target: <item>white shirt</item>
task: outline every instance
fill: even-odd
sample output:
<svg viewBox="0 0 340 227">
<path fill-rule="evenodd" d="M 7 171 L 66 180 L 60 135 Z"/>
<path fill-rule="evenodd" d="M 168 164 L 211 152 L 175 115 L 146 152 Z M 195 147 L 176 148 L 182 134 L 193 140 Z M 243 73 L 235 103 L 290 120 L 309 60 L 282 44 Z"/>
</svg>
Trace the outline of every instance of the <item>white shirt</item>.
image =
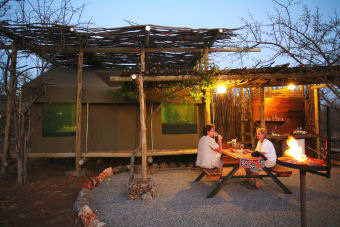
<svg viewBox="0 0 340 227">
<path fill-rule="evenodd" d="M 197 158 L 196 162 L 196 166 L 199 166 L 204 168 L 208 168 L 221 167 L 223 164 L 221 160 L 221 153 L 219 153 L 215 151 L 219 146 L 214 139 L 208 136 L 202 136 L 199 141 L 198 146 Z"/>
<path fill-rule="evenodd" d="M 262 152 L 267 159 L 265 163 L 265 166 L 268 167 L 272 167 L 276 165 L 277 155 L 276 157 L 276 152 L 274 146 L 271 141 L 267 140 L 269 139 L 264 139 L 262 143 L 259 140 L 258 142 L 255 151 L 257 151 Z"/>
</svg>

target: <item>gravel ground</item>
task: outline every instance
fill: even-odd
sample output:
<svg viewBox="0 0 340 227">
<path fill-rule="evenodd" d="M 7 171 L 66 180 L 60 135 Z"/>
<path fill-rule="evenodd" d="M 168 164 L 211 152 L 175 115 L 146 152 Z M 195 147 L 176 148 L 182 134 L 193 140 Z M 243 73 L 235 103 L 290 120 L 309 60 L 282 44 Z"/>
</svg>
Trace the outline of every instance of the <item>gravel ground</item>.
<svg viewBox="0 0 340 227">
<path fill-rule="evenodd" d="M 156 184 L 157 194 L 156 199 L 147 201 L 145 200 L 131 201 L 127 199 L 126 186 L 128 179 L 128 173 L 123 173 L 112 176 L 106 180 L 99 186 L 93 190 L 90 206 L 94 212 L 98 215 L 98 219 L 106 223 L 110 226 L 300 226 L 300 187 L 298 170 L 293 170 L 292 176 L 287 178 L 280 178 L 283 183 L 291 190 L 293 194 L 286 194 L 269 178 L 263 179 L 261 190 L 250 190 L 239 184 L 241 179 L 230 179 L 214 198 L 206 198 L 217 183 L 203 176 L 200 182 L 193 182 L 200 172 L 198 169 L 184 168 L 186 169 L 161 169 L 155 174 L 151 176 Z M 332 168 L 331 179 L 308 173 L 306 178 L 307 194 L 307 226 L 340 226 L 340 167 Z"/>
</svg>

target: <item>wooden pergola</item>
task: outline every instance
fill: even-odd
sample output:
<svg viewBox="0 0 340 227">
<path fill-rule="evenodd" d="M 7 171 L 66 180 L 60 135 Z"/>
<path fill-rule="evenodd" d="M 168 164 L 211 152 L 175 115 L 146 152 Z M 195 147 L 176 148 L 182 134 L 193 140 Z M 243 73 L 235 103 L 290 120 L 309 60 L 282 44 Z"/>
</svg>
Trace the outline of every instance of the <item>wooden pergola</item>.
<svg viewBox="0 0 340 227">
<path fill-rule="evenodd" d="M 248 51 L 259 52 L 261 49 L 252 49 L 232 47 L 230 42 L 236 35 L 236 29 L 219 28 L 215 29 L 195 29 L 176 27 L 166 27 L 154 25 L 142 25 L 114 28 L 92 28 L 74 27 L 59 25 L 48 25 L 34 24 L 22 25 L 3 23 L 0 26 L 0 34 L 7 39 L 7 45 L 2 46 L 2 48 L 12 49 L 13 54 L 20 50 L 31 52 L 48 61 L 55 66 L 69 68 L 78 68 L 77 97 L 77 122 L 75 150 L 76 170 L 80 170 L 79 161 L 81 157 L 81 129 L 83 77 L 83 69 L 93 67 L 109 70 L 112 72 L 98 72 L 99 76 L 108 84 L 115 82 L 130 82 L 132 74 L 136 74 L 139 87 L 140 108 L 141 144 L 143 172 L 146 172 L 146 141 L 144 85 L 149 82 L 163 82 L 200 79 L 199 73 L 193 69 L 198 64 L 204 65 L 204 69 L 209 73 L 209 53 L 218 52 L 233 52 Z M 215 77 L 226 82 L 229 86 L 238 87 L 252 87 L 281 86 L 293 81 L 297 84 L 317 84 L 322 83 L 326 80 L 332 83 L 339 75 L 339 67 L 290 68 L 282 66 L 272 68 L 221 70 Z M 205 104 L 205 120 L 208 124 L 210 120 L 210 104 L 208 100 Z M 15 78 L 15 68 L 10 73 L 10 81 Z M 7 154 L 8 147 L 4 147 L 4 159 Z M 5 138 L 5 146 L 9 136 L 6 131 Z"/>
</svg>

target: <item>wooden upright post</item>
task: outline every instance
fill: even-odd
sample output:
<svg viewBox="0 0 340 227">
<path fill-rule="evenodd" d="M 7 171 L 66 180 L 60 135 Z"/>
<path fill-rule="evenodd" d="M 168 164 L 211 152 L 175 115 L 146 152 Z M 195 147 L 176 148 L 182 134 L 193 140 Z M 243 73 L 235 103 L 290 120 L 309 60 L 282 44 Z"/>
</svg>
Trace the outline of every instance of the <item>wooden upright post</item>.
<svg viewBox="0 0 340 227">
<path fill-rule="evenodd" d="M 255 141 L 253 129 L 254 124 L 253 115 L 253 88 L 250 88 L 250 92 L 249 105 L 249 109 L 250 113 L 249 111 L 250 119 L 250 135 L 251 139 L 252 149 L 255 149 Z"/>
<path fill-rule="evenodd" d="M 208 89 L 206 89 L 205 92 L 204 105 L 205 103 L 205 125 L 210 124 L 211 122 L 211 113 L 210 109 L 211 103 L 211 97 L 210 90 Z M 206 71 L 208 71 L 209 67 L 209 57 L 208 59 L 209 48 L 207 47 L 205 47 L 204 52 L 204 66 Z"/>
<path fill-rule="evenodd" d="M 209 48 L 207 47 L 205 47 L 204 50 L 204 62 L 205 70 L 208 71 L 209 69 L 209 57 L 208 56 L 209 52 Z"/>
<path fill-rule="evenodd" d="M 315 124 L 315 132 L 318 136 L 319 135 L 320 131 L 319 130 L 319 95 L 317 87 L 315 90 L 314 88 L 314 106 L 315 120 L 314 118 Z M 319 137 L 317 137 L 316 140 L 316 149 L 318 158 L 320 158 L 320 141 Z"/>
<path fill-rule="evenodd" d="M 7 99 L 6 120 L 5 126 L 4 145 L 2 157 L 2 162 L 1 175 L 2 175 L 6 172 L 7 166 L 7 162 L 8 154 L 10 150 L 10 143 L 12 123 L 12 115 L 13 109 L 12 96 L 15 95 L 15 88 L 16 72 L 17 54 L 17 50 L 14 45 L 12 48 L 11 60 L 10 73 L 9 89 L 8 87 Z"/>
<path fill-rule="evenodd" d="M 261 87 L 260 90 L 260 124 L 261 128 L 265 128 L 265 91 L 264 87 Z"/>
<path fill-rule="evenodd" d="M 243 88 L 240 88 L 240 92 L 241 104 L 241 140 L 244 144 L 245 138 L 245 123 L 244 119 L 245 121 L 244 100 L 244 95 Z"/>
<path fill-rule="evenodd" d="M 75 152 L 75 160 L 76 172 L 79 173 L 81 167 L 79 163 L 79 162 L 81 158 L 81 145 L 82 141 L 81 137 L 82 127 L 82 99 L 83 79 L 83 51 L 84 50 L 80 49 L 78 59 L 78 64 L 77 85 L 77 101 L 76 126 L 76 131 Z"/>
<path fill-rule="evenodd" d="M 140 131 L 141 147 L 142 167 L 142 181 L 145 182 L 147 181 L 147 142 L 146 138 L 145 109 L 145 100 L 143 84 L 143 76 L 139 74 L 138 79 L 139 100 L 140 106 Z M 143 47 L 141 54 L 141 71 L 144 72 L 145 70 L 145 50 Z"/>
<path fill-rule="evenodd" d="M 210 101 L 211 97 L 210 91 L 211 90 L 207 89 L 205 91 L 205 96 L 204 101 L 205 107 L 204 111 L 205 115 L 205 125 L 210 124 L 211 122 L 211 110 L 210 112 L 211 99 Z"/>
</svg>

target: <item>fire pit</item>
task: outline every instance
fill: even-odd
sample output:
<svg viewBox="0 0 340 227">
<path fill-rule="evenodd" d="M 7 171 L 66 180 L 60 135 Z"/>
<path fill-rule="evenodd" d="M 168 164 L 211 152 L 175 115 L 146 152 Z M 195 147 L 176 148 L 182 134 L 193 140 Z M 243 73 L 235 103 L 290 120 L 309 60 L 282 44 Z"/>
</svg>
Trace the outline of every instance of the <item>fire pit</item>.
<svg viewBox="0 0 340 227">
<path fill-rule="evenodd" d="M 293 168 L 306 171 L 326 171 L 327 169 L 327 165 L 326 161 L 320 159 L 308 158 L 308 160 L 306 161 L 301 162 L 294 159 L 290 157 L 280 157 L 277 162 L 278 164 L 291 168 Z"/>
<path fill-rule="evenodd" d="M 300 202 L 301 222 L 301 226 L 303 227 L 307 226 L 306 205 L 306 171 L 311 173 L 316 174 L 330 178 L 330 172 L 331 166 L 330 157 L 331 145 L 330 141 L 331 137 L 330 122 L 330 112 L 327 107 L 327 157 L 326 161 L 320 159 L 310 158 L 305 155 L 300 146 L 299 148 L 297 141 L 291 136 L 287 141 L 289 149 L 285 151 L 285 157 L 279 157 L 277 163 L 283 166 L 296 169 L 299 169 L 300 175 Z"/>
</svg>

